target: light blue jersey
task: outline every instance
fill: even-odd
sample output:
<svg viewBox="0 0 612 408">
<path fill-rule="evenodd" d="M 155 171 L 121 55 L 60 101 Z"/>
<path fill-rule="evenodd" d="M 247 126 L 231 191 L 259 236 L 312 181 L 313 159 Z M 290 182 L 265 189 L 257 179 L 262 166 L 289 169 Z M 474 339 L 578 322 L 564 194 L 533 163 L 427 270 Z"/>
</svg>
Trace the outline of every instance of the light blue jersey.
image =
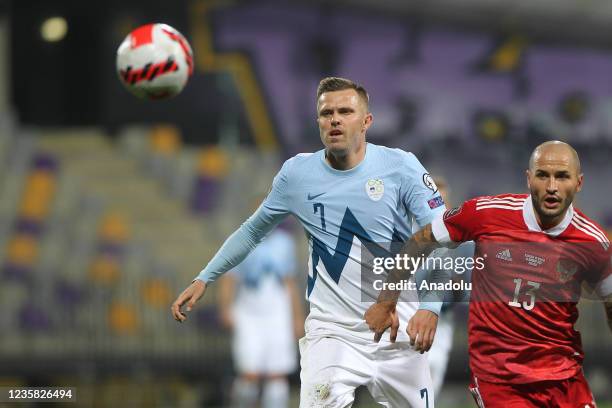
<svg viewBox="0 0 612 408">
<path fill-rule="evenodd" d="M 344 171 L 334 169 L 326 162 L 324 150 L 309 154 L 300 154 L 286 161 L 275 178 L 270 193 L 259 208 L 227 241 L 197 278 L 209 282 L 239 263 L 273 227 L 289 214 L 294 215 L 302 224 L 309 239 L 310 252 L 307 296 L 310 302 L 310 312 L 306 324 L 306 334 L 339 335 L 358 337 L 371 342 L 372 336 L 362 316 L 372 303 L 363 301 L 361 287 L 361 245 L 374 242 L 382 243 L 409 239 L 412 234 L 412 222 L 422 227 L 431 222 L 435 214 L 444 210 L 444 204 L 430 176 L 415 156 L 398 149 L 393 149 L 368 143 L 364 160 L 354 168 Z M 399 302 L 400 323 L 405 324 L 416 310 L 416 303 Z M 398 341 L 407 339 L 404 328 L 400 330 Z"/>
</svg>

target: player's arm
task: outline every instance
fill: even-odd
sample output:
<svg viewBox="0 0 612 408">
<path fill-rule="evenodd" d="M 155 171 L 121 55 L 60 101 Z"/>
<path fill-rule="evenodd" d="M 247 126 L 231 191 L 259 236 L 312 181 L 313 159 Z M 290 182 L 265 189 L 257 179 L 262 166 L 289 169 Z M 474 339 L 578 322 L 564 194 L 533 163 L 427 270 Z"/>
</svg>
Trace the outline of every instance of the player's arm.
<svg viewBox="0 0 612 408">
<path fill-rule="evenodd" d="M 298 339 L 304 336 L 304 315 L 303 306 L 297 285 L 294 276 L 288 276 L 284 278 L 285 287 L 288 292 L 291 304 L 292 312 L 292 318 L 294 330 L 294 335 L 296 339 Z"/>
<path fill-rule="evenodd" d="M 173 317 L 180 322 L 185 321 L 186 315 L 180 310 L 184 305 L 186 312 L 190 312 L 194 305 L 205 293 L 207 286 L 229 270 L 239 265 L 267 234 L 274 227 L 283 219 L 285 215 L 270 215 L 263 204 L 241 227 L 230 236 L 208 264 L 193 281 L 177 298 L 171 307 Z"/>
<path fill-rule="evenodd" d="M 257 245 L 275 224 L 268 221 L 261 214 L 262 206 L 242 226 L 229 237 L 208 264 L 192 282 L 177 298 L 171 306 L 171 312 L 176 321 L 183 322 L 186 318 L 186 314 L 180 309 L 184 306 L 186 312 L 190 312 L 197 301 L 204 295 L 208 285 L 213 282 L 227 271 L 237 266 Z"/>
<path fill-rule="evenodd" d="M 379 341 L 387 328 L 391 328 L 390 338 L 392 342 L 396 340 L 399 323 L 396 311 L 396 304 L 401 294 L 399 290 L 384 289 L 380 292 L 377 302 L 369 308 L 365 315 L 365 320 L 369 327 L 375 334 L 374 341 Z M 423 352 L 429 350 L 433 341 L 437 324 L 437 313 L 430 310 L 420 309 L 408 323 L 408 333 L 411 340 L 411 344 L 416 346 L 417 350 Z M 405 254 L 410 257 L 428 256 L 432 251 L 440 246 L 432 232 L 432 225 L 428 224 L 412 236 L 399 253 L 403 256 Z M 404 269 L 393 269 L 388 273 L 387 283 L 397 283 L 410 278 L 414 272 L 409 268 Z M 384 288 L 393 287 L 387 284 Z"/>
<path fill-rule="evenodd" d="M 234 323 L 232 313 L 232 307 L 235 297 L 236 279 L 232 273 L 228 273 L 219 280 L 219 295 L 218 299 L 219 311 L 219 318 L 223 326 L 227 329 L 232 330 L 234 326 Z"/>
<path fill-rule="evenodd" d="M 287 195 L 288 185 L 287 167 L 292 160 L 288 160 L 275 178 L 270 192 L 262 204 L 251 217 L 240 226 L 225 242 L 208 264 L 192 282 L 177 298 L 171 306 L 171 313 L 175 320 L 182 322 L 187 318 L 181 309 L 184 305 L 186 313 L 190 311 L 198 300 L 204 295 L 208 284 L 213 282 L 224 273 L 240 264 L 268 233 L 289 214 Z"/>
<path fill-rule="evenodd" d="M 405 254 L 409 257 L 427 257 L 433 251 L 440 246 L 436 240 L 432 232 L 432 225 L 428 224 L 413 235 L 411 239 L 405 243 L 400 252 L 402 256 Z M 403 269 L 394 269 L 389 272 L 387 282 L 397 283 L 410 278 L 416 271 L 409 268 Z M 396 290 L 387 290 L 380 291 L 377 303 L 396 304 L 402 291 Z"/>
<path fill-rule="evenodd" d="M 435 215 L 432 222 L 426 225 L 411 238 L 404 246 L 402 253 L 410 257 L 426 256 L 440 246 L 453 247 L 459 243 L 475 239 L 482 229 L 483 220 L 476 208 L 477 198 L 465 202 L 462 206 Z M 427 305 L 421 303 L 417 312 L 408 324 L 408 334 L 419 351 L 427 351 L 432 344 L 437 324 L 437 319 L 442 303 L 438 302 Z M 366 313 L 366 320 L 371 330 L 375 331 L 375 340 L 381 339 L 382 333 L 391 326 L 391 339 L 394 339 L 393 326 L 394 322 L 393 313 L 400 294 L 399 291 L 384 290 L 380 295 L 377 302 Z M 407 269 L 399 271 L 390 271 L 389 282 L 397 282 L 402 279 L 408 279 L 414 271 Z"/>
</svg>

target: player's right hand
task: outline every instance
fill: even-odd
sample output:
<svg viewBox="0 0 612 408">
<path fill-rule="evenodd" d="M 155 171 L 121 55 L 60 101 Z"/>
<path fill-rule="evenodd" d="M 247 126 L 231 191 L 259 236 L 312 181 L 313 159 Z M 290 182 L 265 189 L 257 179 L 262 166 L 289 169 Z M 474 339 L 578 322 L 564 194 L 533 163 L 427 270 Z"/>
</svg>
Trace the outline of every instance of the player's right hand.
<svg viewBox="0 0 612 408">
<path fill-rule="evenodd" d="M 387 328 L 391 327 L 390 340 L 393 344 L 397 337 L 399 326 L 399 319 L 396 308 L 396 302 L 384 301 L 372 305 L 366 312 L 364 317 L 369 329 L 375 332 L 374 341 L 378 343 L 381 339 L 383 334 Z"/>
<path fill-rule="evenodd" d="M 172 305 L 171 308 L 172 315 L 176 321 L 181 322 L 185 321 L 187 317 L 185 313 L 186 312 L 190 312 L 197 301 L 204 295 L 206 288 L 206 283 L 198 279 L 196 279 L 179 295 Z M 181 311 L 182 305 L 186 305 L 185 312 Z"/>
</svg>

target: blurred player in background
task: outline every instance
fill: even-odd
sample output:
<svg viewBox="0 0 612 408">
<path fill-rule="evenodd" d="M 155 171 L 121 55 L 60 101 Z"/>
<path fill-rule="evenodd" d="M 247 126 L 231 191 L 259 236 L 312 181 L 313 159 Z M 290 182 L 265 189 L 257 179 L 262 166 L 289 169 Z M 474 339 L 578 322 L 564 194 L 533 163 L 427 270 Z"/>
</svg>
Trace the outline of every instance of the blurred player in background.
<svg viewBox="0 0 612 408">
<path fill-rule="evenodd" d="M 438 322 L 435 338 L 431 348 L 427 354 L 433 385 L 435 395 L 438 397 L 443 384 L 453 343 L 454 323 L 454 307 L 459 303 L 469 301 L 469 292 L 465 291 L 445 291 L 442 295 L 444 300 Z M 474 257 L 474 242 L 470 241 L 462 244 L 448 253 L 448 255 L 457 258 L 461 257 L 466 259 Z M 445 179 L 441 177 L 434 177 L 434 181 L 446 205 L 452 207 L 452 202 L 450 198 L 448 185 Z M 471 268 L 464 268 L 445 274 L 455 281 L 463 280 L 465 282 L 471 282 Z M 415 277 L 418 285 L 426 275 L 422 269 L 417 272 Z"/>
<path fill-rule="evenodd" d="M 582 370 L 583 353 L 579 333 L 574 328 L 578 313 L 576 296 L 584 282 L 593 288 L 604 301 L 609 324 L 612 319 L 612 270 L 609 241 L 599 226 L 572 205 L 575 194 L 581 190 L 583 181 L 578 155 L 570 145 L 562 142 L 546 142 L 535 148 L 530 159 L 526 180 L 531 194 L 510 194 L 472 199 L 436 218 L 415 235 L 404 248 L 409 256 L 427 253 L 437 246 L 476 240 L 476 256 L 487 255 L 487 248 L 496 248 L 486 260 L 483 270 L 474 268 L 469 321 L 469 343 L 470 365 L 473 377 L 470 389 L 478 406 L 491 408 L 568 407 L 593 408 L 596 404 Z M 372 306 L 367 315 L 368 324 L 378 333 L 385 330 L 392 306 L 387 293 L 383 300 Z"/>
<path fill-rule="evenodd" d="M 310 154 L 300 154 L 286 161 L 275 178 L 270 193 L 256 212 L 231 236 L 191 285 L 180 294 L 172 306 L 172 314 L 176 320 L 183 321 L 187 318 L 181 308 L 185 304 L 187 313 L 204 293 L 207 286 L 223 273 L 239 264 L 270 230 L 291 213 L 302 223 L 309 239 L 310 256 L 307 294 L 310 304 L 310 312 L 306 321 L 306 335 L 300 342 L 301 366 L 301 382 L 300 407 L 344 408 L 353 404 L 356 387 L 367 386 L 375 401 L 387 407 L 433 407 L 433 393 L 427 358 L 411 349 L 403 329 L 398 336 L 399 314 L 404 322 L 410 319 L 412 325 L 421 336 L 433 340 L 440 304 L 421 304 L 404 302 L 396 308 L 393 332 L 380 343 L 373 342 L 363 316 L 370 302 L 363 301 L 361 251 L 365 244 L 393 241 L 410 237 L 414 219 L 420 227 L 430 223 L 436 214 L 444 212 L 444 204 L 430 176 L 413 154 L 365 142 L 365 135 L 373 120 L 366 90 L 350 80 L 332 77 L 321 80 L 317 91 L 316 110 L 321 139 L 326 149 Z"/>
<path fill-rule="evenodd" d="M 303 311 L 300 298 L 294 277 L 296 266 L 295 242 L 291 235 L 278 228 L 270 234 L 241 264 L 221 279 L 219 301 L 221 320 L 224 326 L 233 332 L 232 346 L 234 362 L 238 375 L 233 387 L 232 396 L 232 408 L 250 408 L 256 406 L 259 394 L 259 384 L 263 381 L 262 408 L 283 408 L 289 406 L 289 386 L 287 376 L 295 370 L 297 365 L 297 339 L 303 336 Z"/>
</svg>

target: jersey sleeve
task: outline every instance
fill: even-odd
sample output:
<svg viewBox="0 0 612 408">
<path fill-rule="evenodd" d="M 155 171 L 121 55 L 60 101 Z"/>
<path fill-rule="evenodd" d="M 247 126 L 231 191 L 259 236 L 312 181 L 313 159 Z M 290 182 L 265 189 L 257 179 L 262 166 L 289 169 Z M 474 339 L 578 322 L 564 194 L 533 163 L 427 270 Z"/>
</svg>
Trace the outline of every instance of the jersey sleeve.
<svg viewBox="0 0 612 408">
<path fill-rule="evenodd" d="M 224 273 L 240 264 L 271 230 L 289 214 L 289 207 L 287 195 L 288 183 L 288 160 L 275 177 L 271 190 L 264 201 L 252 216 L 247 219 L 226 241 L 196 278 L 207 283 L 213 282 Z"/>
<path fill-rule="evenodd" d="M 402 184 L 402 201 L 408 212 L 414 216 L 416 222 L 421 228 L 432 222 L 435 216 L 444 212 L 445 206 L 442 198 L 431 176 L 414 155 L 409 152 L 405 162 L 407 167 L 407 171 L 410 176 Z"/>
<path fill-rule="evenodd" d="M 281 169 L 274 179 L 270 191 L 262 204 L 267 214 L 268 214 L 272 217 L 279 215 L 286 215 L 290 212 L 289 191 L 289 176 L 291 165 L 294 159 L 288 159 L 283 165 Z"/>
<path fill-rule="evenodd" d="M 435 218 L 432 222 L 432 232 L 437 242 L 443 245 L 451 246 L 454 244 L 474 240 L 477 236 L 482 224 L 482 214 L 477 214 L 476 205 L 477 199 L 472 199 L 465 202 L 459 207 L 447 210 L 441 214 L 437 214 Z"/>
</svg>

